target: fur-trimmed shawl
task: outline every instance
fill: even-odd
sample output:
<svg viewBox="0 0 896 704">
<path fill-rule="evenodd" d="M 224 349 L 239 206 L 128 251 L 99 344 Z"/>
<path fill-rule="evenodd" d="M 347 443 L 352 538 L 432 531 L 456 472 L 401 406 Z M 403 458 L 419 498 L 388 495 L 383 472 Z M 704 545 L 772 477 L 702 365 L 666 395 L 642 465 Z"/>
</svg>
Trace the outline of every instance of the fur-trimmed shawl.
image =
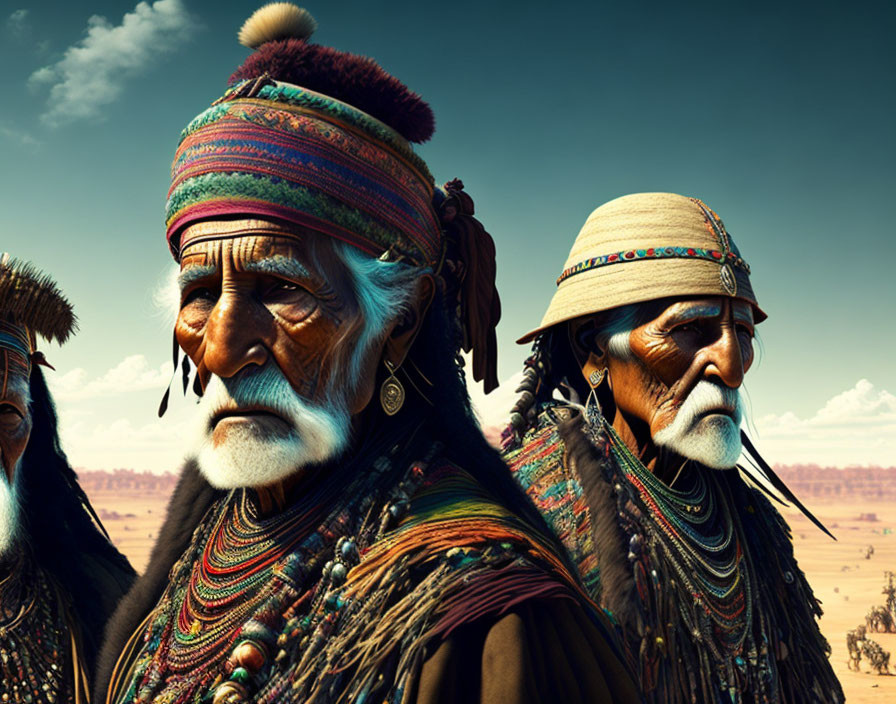
<svg viewBox="0 0 896 704">
<path fill-rule="evenodd" d="M 646 520 L 624 484 L 629 481 L 618 470 L 602 433 L 592 440 L 582 415 L 568 406 L 548 404 L 541 408 L 536 426 L 523 437 L 521 444 L 505 446 L 505 458 L 511 470 L 568 549 L 592 595 L 617 622 L 633 669 L 640 672 L 649 702 L 686 702 L 693 696 L 713 699 L 710 670 L 715 667 L 679 620 L 680 591 L 673 587 L 675 578 L 651 544 Z M 768 629 L 771 675 L 776 684 L 767 694 L 778 704 L 843 702 L 843 693 L 828 660 L 830 650 L 816 623 L 821 611 L 804 574 L 797 568 L 789 527 L 765 496 L 747 484 L 738 470 L 714 471 L 713 476 L 724 489 L 725 505 L 742 529 L 740 533 L 746 568 L 753 573 L 757 591 L 752 595 L 754 627 Z M 641 555 L 647 555 L 654 582 L 639 595 L 632 564 L 641 563 Z M 621 514 L 636 533 L 630 536 L 621 525 Z M 637 558 L 631 551 L 631 537 L 638 539 Z M 744 701 L 752 702 L 759 693 L 744 692 Z M 737 667 L 748 668 L 746 652 Z"/>
</svg>

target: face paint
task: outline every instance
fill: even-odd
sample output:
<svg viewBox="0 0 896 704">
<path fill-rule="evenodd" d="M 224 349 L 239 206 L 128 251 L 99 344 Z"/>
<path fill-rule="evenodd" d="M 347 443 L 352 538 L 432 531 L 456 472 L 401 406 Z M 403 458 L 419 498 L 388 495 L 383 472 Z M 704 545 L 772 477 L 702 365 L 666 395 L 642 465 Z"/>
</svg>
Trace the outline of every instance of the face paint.
<svg viewBox="0 0 896 704">
<path fill-rule="evenodd" d="M 734 466 L 740 453 L 739 427 L 742 416 L 738 390 L 753 360 L 753 326 L 752 307 L 747 303 L 727 297 L 673 301 L 652 320 L 632 330 L 629 339 L 631 358 L 621 359 L 610 355 L 609 366 L 615 402 L 624 422 L 636 435 L 641 432 L 640 445 L 649 442 L 711 467 L 722 468 Z"/>
<path fill-rule="evenodd" d="M 0 393 L 0 462 L 3 468 L 3 481 L 11 486 L 15 479 L 15 470 L 30 438 L 32 419 L 30 408 L 30 395 L 27 377 L 20 371 L 12 369 L 5 377 L 4 387 Z"/>
</svg>

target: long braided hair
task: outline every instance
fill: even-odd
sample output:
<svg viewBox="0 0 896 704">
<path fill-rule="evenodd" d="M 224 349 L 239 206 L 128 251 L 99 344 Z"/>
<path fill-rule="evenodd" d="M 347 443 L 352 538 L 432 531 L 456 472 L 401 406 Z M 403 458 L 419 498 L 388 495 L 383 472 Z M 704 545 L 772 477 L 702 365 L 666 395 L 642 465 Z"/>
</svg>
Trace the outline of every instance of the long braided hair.
<svg viewBox="0 0 896 704">
<path fill-rule="evenodd" d="M 22 534 L 39 565 L 52 574 L 69 598 L 80 627 L 87 665 L 91 668 L 101 641 L 103 627 L 115 605 L 134 579 L 135 573 L 127 560 L 110 541 L 80 484 L 60 445 L 56 409 L 40 367 L 34 365 L 30 377 L 31 409 L 33 424 L 31 435 L 21 461 Z"/>
</svg>

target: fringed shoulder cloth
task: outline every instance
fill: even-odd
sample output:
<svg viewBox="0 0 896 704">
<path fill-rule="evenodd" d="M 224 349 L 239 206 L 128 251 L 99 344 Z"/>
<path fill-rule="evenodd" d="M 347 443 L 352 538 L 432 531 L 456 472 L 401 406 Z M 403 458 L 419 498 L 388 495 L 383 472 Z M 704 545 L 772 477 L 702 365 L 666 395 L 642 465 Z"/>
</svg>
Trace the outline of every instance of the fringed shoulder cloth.
<svg viewBox="0 0 896 704">
<path fill-rule="evenodd" d="M 822 611 L 795 559 L 788 525 L 761 492 L 746 483 L 738 469 L 719 471 L 696 466 L 672 489 L 651 474 L 599 415 L 587 423 L 577 408 L 554 402 L 541 406 L 536 425 L 516 443 L 509 432 L 504 456 L 515 476 L 568 549 L 592 598 L 603 606 L 618 625 L 630 661 L 650 702 L 738 702 L 788 704 L 825 704 L 845 701 L 828 659 L 830 650 L 816 623 Z"/>
<path fill-rule="evenodd" d="M 338 486 L 340 498 L 322 519 L 313 506 L 325 500 L 318 491 L 274 519 L 260 517 L 248 491 L 237 490 L 214 504 L 195 530 L 190 546 L 174 566 L 161 600 L 133 635 L 115 670 L 107 700 L 110 704 L 212 702 L 311 703 L 412 701 L 427 647 L 474 619 L 501 614 L 526 600 L 560 597 L 590 603 L 550 540 L 499 503 L 466 471 L 431 454 L 395 473 L 388 460 L 378 460 L 369 472 L 357 472 L 347 483 L 327 481 L 327 487 Z M 589 610 L 608 642 L 616 640 L 611 625 Z"/>
</svg>

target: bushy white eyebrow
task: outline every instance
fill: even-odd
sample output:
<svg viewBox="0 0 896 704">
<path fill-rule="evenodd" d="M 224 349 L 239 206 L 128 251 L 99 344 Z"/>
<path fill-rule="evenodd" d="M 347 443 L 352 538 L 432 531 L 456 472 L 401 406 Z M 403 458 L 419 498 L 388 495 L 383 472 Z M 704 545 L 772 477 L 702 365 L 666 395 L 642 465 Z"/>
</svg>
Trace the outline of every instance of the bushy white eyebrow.
<svg viewBox="0 0 896 704">
<path fill-rule="evenodd" d="M 196 265 L 189 267 L 178 274 L 177 281 L 180 290 L 182 291 L 195 282 L 204 278 L 214 275 L 217 271 L 217 267 L 210 265 Z"/>
<path fill-rule="evenodd" d="M 291 279 L 305 280 L 313 278 L 308 269 L 302 264 L 294 258 L 282 255 L 276 255 L 259 260 L 246 262 L 243 267 L 247 271 L 280 276 Z"/>
<path fill-rule="evenodd" d="M 721 305 L 705 304 L 696 304 L 681 309 L 673 313 L 670 317 L 673 321 L 704 317 L 716 317 L 720 315 L 721 311 Z"/>
</svg>

